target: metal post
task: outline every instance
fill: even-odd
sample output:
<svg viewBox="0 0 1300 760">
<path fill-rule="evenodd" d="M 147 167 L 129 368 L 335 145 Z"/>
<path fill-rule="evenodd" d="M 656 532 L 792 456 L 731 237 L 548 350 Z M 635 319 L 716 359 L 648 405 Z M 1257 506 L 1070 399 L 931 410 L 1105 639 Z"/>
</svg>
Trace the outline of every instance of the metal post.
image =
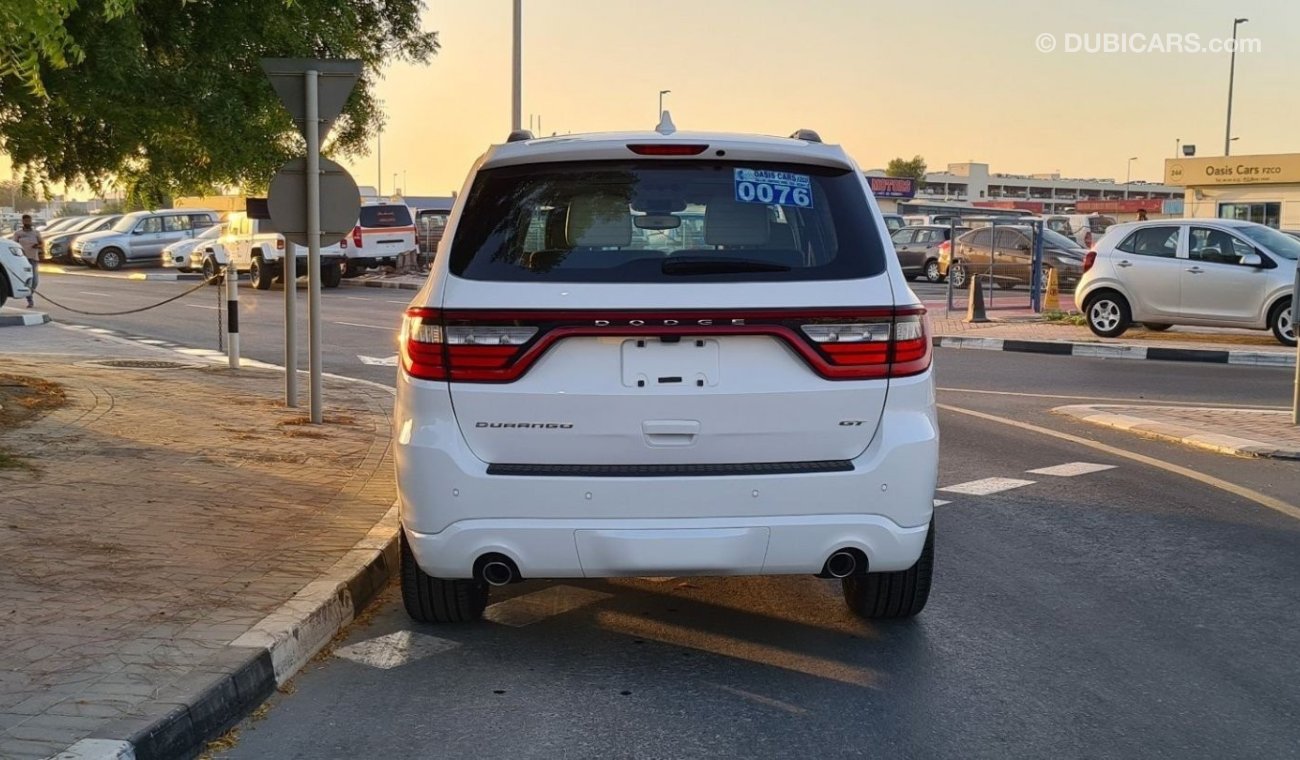
<svg viewBox="0 0 1300 760">
<path fill-rule="evenodd" d="M 228 361 L 230 369 L 240 369 L 240 355 L 238 305 L 238 271 L 233 262 L 227 264 L 225 276 L 227 306 L 227 331 Z"/>
<path fill-rule="evenodd" d="M 1300 426 L 1300 327 L 1297 323 L 1297 319 L 1300 315 L 1300 263 L 1298 263 L 1292 291 L 1291 307 L 1291 324 L 1293 337 L 1297 338 L 1296 363 L 1295 377 L 1293 391 L 1292 423 Z"/>
<path fill-rule="evenodd" d="M 954 305 L 954 292 L 950 273 L 953 262 L 956 260 L 957 222 L 957 217 L 950 218 L 949 227 L 949 275 L 945 277 L 947 296 L 945 318 L 949 317 Z"/>
<path fill-rule="evenodd" d="M 285 358 L 285 403 L 287 407 L 294 408 L 298 406 L 297 361 L 296 277 L 289 274 L 291 266 L 295 276 L 297 256 L 295 244 L 286 240 L 284 259 L 284 273 L 282 277 L 284 284 Z"/>
<path fill-rule="evenodd" d="M 997 252 L 997 220 L 995 218 L 991 220 L 990 255 L 990 260 L 986 283 L 987 291 L 986 303 L 989 310 L 993 309 L 993 291 L 995 275 L 995 268 Z"/>
<path fill-rule="evenodd" d="M 1043 222 L 1035 222 L 1031 227 L 1034 236 L 1032 252 L 1031 285 L 1031 309 L 1036 314 L 1042 312 L 1043 290 L 1041 285 L 1043 268 L 1042 260 L 1043 240 Z"/>
<path fill-rule="evenodd" d="M 305 126 L 307 146 L 307 220 L 309 296 L 308 301 L 309 325 L 310 407 L 310 422 L 319 425 L 323 420 L 320 296 L 321 291 L 320 238 L 320 158 L 318 84 L 318 71 L 310 70 L 305 73 Z M 296 280 L 296 257 L 293 263 L 293 272 Z M 286 284 L 290 281 L 287 271 L 285 276 Z"/>
<path fill-rule="evenodd" d="M 1225 157 L 1230 154 L 1232 109 L 1235 74 L 1235 55 L 1237 36 L 1237 29 L 1240 23 L 1245 23 L 1247 19 L 1242 18 L 1240 19 L 1234 19 L 1233 28 L 1233 46 L 1230 55 L 1230 73 L 1225 133 Z"/>
<path fill-rule="evenodd" d="M 514 0 L 513 6 L 512 89 L 512 131 L 521 129 L 522 121 L 522 0 Z"/>
</svg>

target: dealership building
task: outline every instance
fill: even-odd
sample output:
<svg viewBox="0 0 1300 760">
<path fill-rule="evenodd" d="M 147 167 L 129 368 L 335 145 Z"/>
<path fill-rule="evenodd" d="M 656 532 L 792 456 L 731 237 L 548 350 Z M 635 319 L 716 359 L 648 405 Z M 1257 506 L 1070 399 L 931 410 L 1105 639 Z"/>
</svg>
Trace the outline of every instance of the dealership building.
<svg viewBox="0 0 1300 760">
<path fill-rule="evenodd" d="M 1165 183 L 1184 187 L 1185 216 L 1195 218 L 1225 218 L 1251 221 L 1282 229 L 1300 230 L 1300 154 L 1270 154 L 1215 157 L 1186 157 L 1165 160 Z"/>
</svg>

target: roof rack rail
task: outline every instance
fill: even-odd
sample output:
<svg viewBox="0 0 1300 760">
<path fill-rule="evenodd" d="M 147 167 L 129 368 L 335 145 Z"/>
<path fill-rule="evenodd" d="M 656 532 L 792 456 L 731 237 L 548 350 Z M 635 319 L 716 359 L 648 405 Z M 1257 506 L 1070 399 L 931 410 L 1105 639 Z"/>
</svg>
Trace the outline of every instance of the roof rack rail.
<svg viewBox="0 0 1300 760">
<path fill-rule="evenodd" d="M 822 140 L 820 136 L 816 131 L 809 129 L 799 129 L 790 135 L 790 139 L 796 139 L 810 142 L 821 143 Z"/>
<path fill-rule="evenodd" d="M 523 129 L 512 130 L 507 138 L 506 142 L 509 143 L 536 139 L 531 131 Z"/>
</svg>

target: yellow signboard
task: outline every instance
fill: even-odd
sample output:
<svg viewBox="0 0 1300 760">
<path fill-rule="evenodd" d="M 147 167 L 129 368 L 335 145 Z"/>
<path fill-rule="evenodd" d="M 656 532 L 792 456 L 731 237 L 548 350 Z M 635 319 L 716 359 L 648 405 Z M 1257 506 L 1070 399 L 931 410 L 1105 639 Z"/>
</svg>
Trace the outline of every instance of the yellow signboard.
<svg viewBox="0 0 1300 760">
<path fill-rule="evenodd" d="M 1165 159 L 1165 184 L 1185 186 L 1300 183 L 1300 154 L 1286 154 L 1229 156 L 1225 157 L 1200 157 Z"/>
</svg>

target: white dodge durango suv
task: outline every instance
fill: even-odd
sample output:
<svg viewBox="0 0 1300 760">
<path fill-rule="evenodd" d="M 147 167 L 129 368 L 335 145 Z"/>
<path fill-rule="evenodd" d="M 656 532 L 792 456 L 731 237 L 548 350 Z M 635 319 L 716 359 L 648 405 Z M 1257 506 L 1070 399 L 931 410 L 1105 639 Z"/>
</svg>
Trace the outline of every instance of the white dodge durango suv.
<svg viewBox="0 0 1300 760">
<path fill-rule="evenodd" d="M 906 283 L 863 174 L 842 149 L 803 129 L 789 139 L 673 131 L 662 125 L 658 131 L 542 138 L 520 131 L 479 158 L 455 204 L 433 272 L 404 317 L 394 426 L 401 516 L 402 587 L 406 610 L 420 622 L 457 622 L 480 616 L 490 587 L 524 579 L 635 576 L 807 574 L 840 579 L 847 604 L 865 617 L 894 618 L 918 614 L 929 596 L 934 549 L 932 503 L 937 473 L 938 434 L 926 312 Z"/>
</svg>

